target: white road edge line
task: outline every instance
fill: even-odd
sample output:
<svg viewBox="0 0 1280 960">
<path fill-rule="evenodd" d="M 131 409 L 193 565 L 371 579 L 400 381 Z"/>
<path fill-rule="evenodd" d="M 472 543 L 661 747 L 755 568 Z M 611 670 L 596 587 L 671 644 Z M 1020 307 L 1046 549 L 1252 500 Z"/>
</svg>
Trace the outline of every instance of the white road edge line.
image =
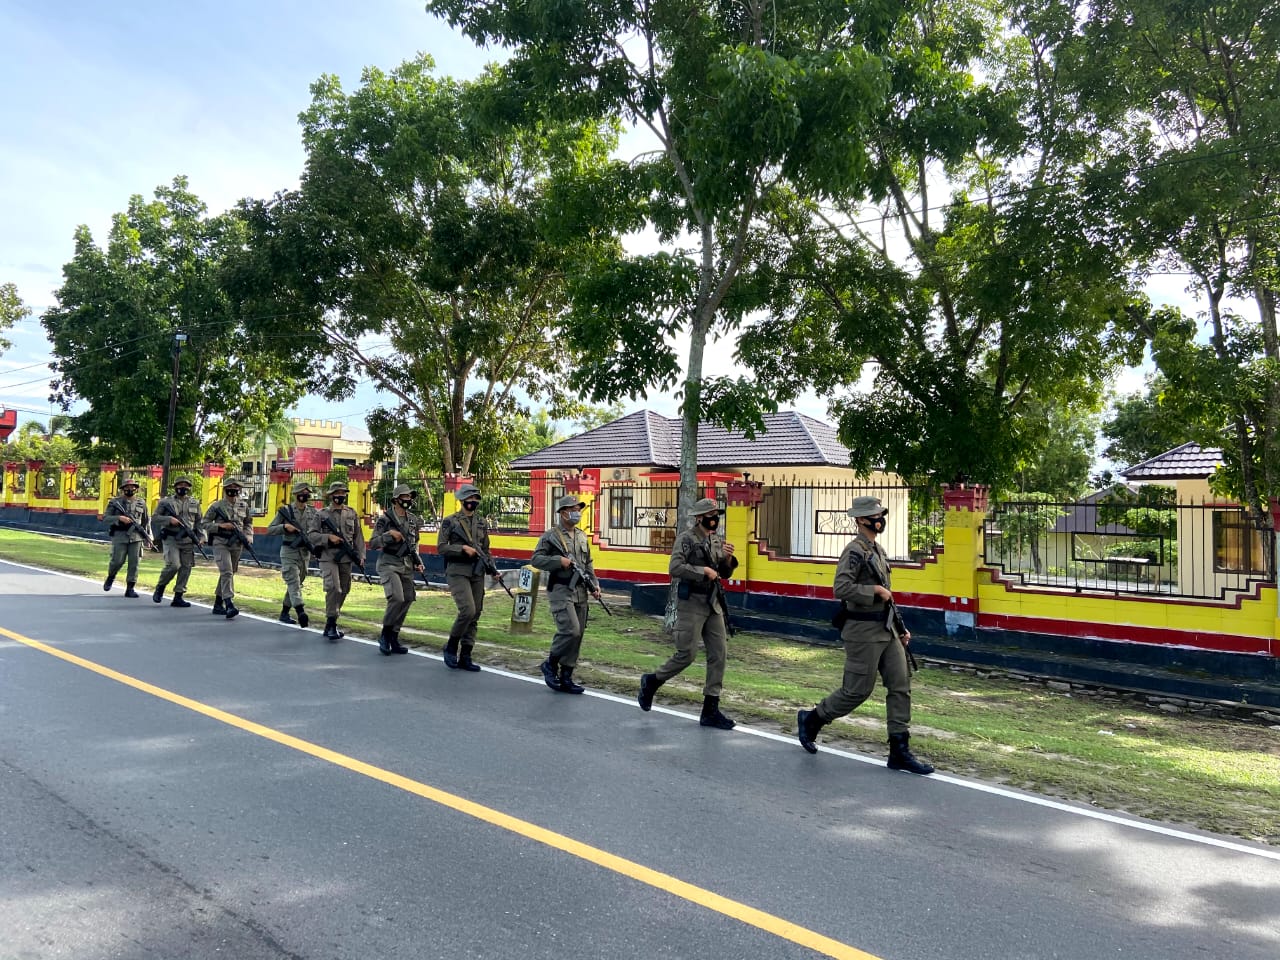
<svg viewBox="0 0 1280 960">
<path fill-rule="evenodd" d="M 945 784 L 1132 829 L 1272 860 L 1280 861 L 1280 851 L 1204 834 L 1193 833 L 1152 822 L 1087 808 L 1051 799 L 941 773 L 916 777 L 919 781 Z M 99 580 L 0 558 L 2 564 L 101 586 Z M 796 738 L 740 724 L 731 732 L 798 746 Z M 881 767 L 885 760 L 820 745 L 819 752 L 846 759 Z M 484 672 L 531 684 L 544 685 L 542 679 L 485 665 Z M 628 706 L 637 706 L 635 699 L 588 689 L 584 695 Z M 242 612 L 239 617 L 294 630 L 302 629 L 265 616 Z M 698 717 L 654 704 L 652 712 L 696 722 Z M 411 655 L 442 662 L 442 656 L 411 648 Z M 345 636 L 344 640 L 376 647 L 376 641 Z M 192 600 L 192 605 L 212 609 L 209 604 Z M 307 627 L 304 631 L 319 634 L 318 629 Z"/>
</svg>

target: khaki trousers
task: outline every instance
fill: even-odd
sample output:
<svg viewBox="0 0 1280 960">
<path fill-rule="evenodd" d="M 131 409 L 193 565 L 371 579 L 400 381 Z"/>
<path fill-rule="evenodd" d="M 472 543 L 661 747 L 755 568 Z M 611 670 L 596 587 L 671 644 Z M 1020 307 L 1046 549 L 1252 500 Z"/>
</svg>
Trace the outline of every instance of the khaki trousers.
<svg viewBox="0 0 1280 960">
<path fill-rule="evenodd" d="M 383 553 L 379 557 L 376 569 L 384 590 L 386 605 L 382 622 L 383 627 L 398 630 L 402 627 L 411 606 L 416 601 L 416 588 L 414 580 L 414 569 L 409 558 L 399 558 Z"/>
<path fill-rule="evenodd" d="M 322 558 L 319 562 L 320 570 L 325 597 L 325 618 L 337 618 L 350 591 L 352 563 L 348 560 L 338 561 Z"/>
<path fill-rule="evenodd" d="M 454 575 L 447 575 L 447 583 L 458 612 L 449 634 L 449 642 L 459 642 L 461 650 L 469 651 L 474 646 L 478 621 L 483 611 L 485 594 L 484 589 L 484 576 Z"/>
<path fill-rule="evenodd" d="M 713 611 L 706 595 L 693 595 L 688 600 L 677 600 L 677 621 L 674 636 L 676 652 L 654 673 L 659 683 L 664 683 L 681 672 L 693 663 L 699 641 L 704 644 L 706 652 L 706 676 L 703 696 L 721 696 L 727 655 L 727 634 L 723 613 L 717 608 Z"/>
<path fill-rule="evenodd" d="M 224 540 L 214 540 L 213 549 L 215 563 L 219 572 L 219 577 L 215 597 L 225 601 L 233 599 L 235 594 L 234 587 L 234 576 L 238 569 L 239 560 L 243 551 L 243 545 L 238 542 L 231 544 Z"/>
<path fill-rule="evenodd" d="M 304 602 L 302 588 L 307 576 L 311 555 L 309 550 L 281 546 L 280 552 L 281 575 L 286 587 L 286 602 L 288 606 L 295 607 L 303 606 Z"/>
<path fill-rule="evenodd" d="M 139 562 L 143 545 L 141 541 L 127 541 L 123 539 L 113 539 L 108 572 L 109 576 L 114 577 L 127 562 L 127 570 L 126 579 L 127 583 L 136 583 L 137 579 Z"/>
<path fill-rule="evenodd" d="M 164 564 L 156 588 L 162 592 L 173 579 L 177 577 L 174 587 L 175 594 L 181 594 L 186 592 L 189 577 L 194 564 L 195 548 L 189 539 L 183 538 L 180 543 L 177 537 L 163 538 L 162 545 Z"/>
<path fill-rule="evenodd" d="M 863 703 L 873 693 L 878 672 L 886 688 L 886 716 L 888 734 L 909 733 L 911 710 L 910 676 L 904 646 L 877 622 L 851 622 L 842 630 L 846 659 L 841 687 L 826 697 L 816 708 L 820 718 L 825 722 L 847 715 Z"/>
<path fill-rule="evenodd" d="M 563 585 L 558 585 L 549 590 L 549 607 L 556 629 L 550 649 L 550 657 L 566 668 L 572 669 L 576 666 L 589 613 L 588 601 L 576 599 L 576 592 Z"/>
</svg>

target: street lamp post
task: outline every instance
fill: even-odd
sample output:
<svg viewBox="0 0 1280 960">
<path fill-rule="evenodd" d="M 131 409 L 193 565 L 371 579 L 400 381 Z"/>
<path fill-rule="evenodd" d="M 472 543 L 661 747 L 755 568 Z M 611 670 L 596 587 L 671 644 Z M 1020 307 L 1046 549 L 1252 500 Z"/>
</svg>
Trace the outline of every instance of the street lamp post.
<svg viewBox="0 0 1280 960">
<path fill-rule="evenodd" d="M 175 332 L 172 351 L 173 363 L 171 386 L 161 480 L 161 496 L 167 495 L 171 457 L 172 442 L 175 423 L 178 389 L 180 355 L 182 346 L 189 339 L 184 332 Z"/>
</svg>

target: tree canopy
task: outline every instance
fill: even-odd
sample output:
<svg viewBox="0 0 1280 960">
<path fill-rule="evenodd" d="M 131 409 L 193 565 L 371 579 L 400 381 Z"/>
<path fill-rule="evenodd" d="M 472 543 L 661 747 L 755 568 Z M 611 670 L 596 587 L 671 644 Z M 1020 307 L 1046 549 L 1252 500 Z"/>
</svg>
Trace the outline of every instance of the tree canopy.
<svg viewBox="0 0 1280 960">
<path fill-rule="evenodd" d="M 88 411 L 71 416 L 69 434 L 82 447 L 95 441 L 102 454 L 136 463 L 153 463 L 161 460 L 172 378 L 174 333 L 185 331 L 191 338 L 182 350 L 173 452 L 178 462 L 206 457 L 221 459 L 240 447 L 252 424 L 269 422 L 302 393 L 302 381 L 268 344 L 240 322 L 223 288 L 222 266 L 228 250 L 244 243 L 244 224 L 232 213 L 212 217 L 181 176 L 155 191 L 154 201 L 135 194 L 125 212 L 115 215 L 105 249 L 96 244 L 87 226 L 76 230 L 74 258 L 64 266 L 64 283 L 56 294 L 57 304 L 41 317 L 54 353 L 53 399 L 67 409 L 78 398 L 89 402 Z"/>
<path fill-rule="evenodd" d="M 30 315 L 31 311 L 24 303 L 19 295 L 15 284 L 11 283 L 0 284 L 0 355 L 12 347 L 12 342 L 3 336 L 3 332 L 11 328 L 18 322 Z"/>
<path fill-rule="evenodd" d="M 703 376 L 707 343 L 734 336 L 745 316 L 765 303 L 761 289 L 749 282 L 753 265 L 778 235 L 763 213 L 783 195 L 844 196 L 861 192 L 873 153 L 874 118 L 882 114 L 893 82 L 887 39 L 903 8 L 896 0 L 875 0 L 857 5 L 825 2 L 778 4 L 757 0 L 731 5 L 701 0 L 635 0 L 604 5 L 546 0 L 430 0 L 427 6 L 479 42 L 502 44 L 512 55 L 503 70 L 518 84 L 573 116 L 621 116 L 646 132 L 657 149 L 632 161 L 632 191 L 617 200 L 632 211 L 635 227 L 650 227 L 663 247 L 654 253 L 602 256 L 581 277 L 566 330 L 586 352 L 573 378 L 596 401 L 614 402 L 655 390 L 678 390 L 682 397 L 681 519 L 696 497 L 696 434 L 702 419 L 751 431 L 760 427 L 762 413 L 777 408 L 772 394 L 750 381 Z M 675 342 L 686 335 L 689 346 L 682 366 Z"/>
<path fill-rule="evenodd" d="M 1266 497 L 1280 495 L 1280 334 L 1277 330 L 1277 291 L 1280 287 L 1280 87 L 1280 7 L 1270 0 L 1192 0 L 1171 4 L 1158 0 L 1101 0 L 1088 6 L 1083 27 L 1089 68 L 1080 75 L 1099 124 L 1111 132 L 1116 163 L 1128 170 L 1128 201 L 1116 213 L 1142 247 L 1145 269 L 1190 273 L 1192 289 L 1206 306 L 1202 323 L 1170 309 L 1156 314 L 1142 328 L 1166 384 L 1162 394 L 1171 405 L 1191 413 L 1198 435 L 1184 438 L 1223 448 L 1227 464 L 1220 487 L 1255 509 L 1258 520 L 1270 523 L 1260 508 Z"/>
<path fill-rule="evenodd" d="M 808 386 L 831 398 L 843 439 L 861 473 L 885 466 L 908 478 L 973 479 L 999 487 L 1026 482 L 1017 476 L 1039 454 L 1046 410 L 1087 415 L 1096 409 L 1109 374 L 1140 351 L 1128 317 L 1149 309 L 1125 274 L 1127 247 L 1106 214 L 1121 189 L 1101 160 L 1103 144 L 1083 127 L 1077 102 L 1061 81 L 1079 48 L 1067 4 L 1005 7 L 961 0 L 925 0 L 896 23 L 891 95 L 877 115 L 867 197 L 838 198 L 822 206 L 804 198 L 772 210 L 791 239 L 771 266 L 777 291 L 769 315 L 754 323 L 739 345 L 740 356 L 782 400 Z"/>
<path fill-rule="evenodd" d="M 487 475 L 506 466 L 515 419 L 528 401 L 545 403 L 555 416 L 572 415 L 582 407 L 569 383 L 576 345 L 555 333 L 568 305 L 568 280 L 583 259 L 611 255 L 618 245 L 606 205 L 583 200 L 583 183 L 608 187 L 614 134 L 608 122 L 551 120 L 537 114 L 491 71 L 467 83 L 435 76 L 431 59 L 423 56 L 389 72 L 368 68 L 357 91 L 345 93 L 334 76 L 315 82 L 311 107 L 301 116 L 308 161 L 300 190 L 244 207 L 254 231 L 252 246 L 237 266 L 246 312 L 286 319 L 260 321 L 293 355 L 305 357 L 328 397 L 346 396 L 366 376 L 395 400 L 367 420 L 378 446 L 421 447 L 410 433 L 424 430 L 435 453 L 419 450 L 443 471 Z"/>
</svg>

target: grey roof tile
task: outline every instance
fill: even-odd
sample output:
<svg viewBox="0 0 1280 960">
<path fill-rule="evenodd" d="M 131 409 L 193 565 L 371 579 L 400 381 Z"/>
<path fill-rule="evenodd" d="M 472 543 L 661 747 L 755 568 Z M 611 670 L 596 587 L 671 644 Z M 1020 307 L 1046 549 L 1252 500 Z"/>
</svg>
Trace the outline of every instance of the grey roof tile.
<svg viewBox="0 0 1280 960">
<path fill-rule="evenodd" d="M 515 459 L 510 465 L 513 470 L 560 469 L 614 466 L 646 466 L 678 470 L 682 422 L 646 410 L 634 413 L 534 453 Z M 837 439 L 835 427 L 792 410 L 764 416 L 765 430 L 749 441 L 741 431 L 729 431 L 711 424 L 701 424 L 698 436 L 699 467 L 703 469 L 722 467 L 761 466 L 849 465 L 849 451 Z"/>
<path fill-rule="evenodd" d="M 1209 477 L 1223 461 L 1222 450 L 1218 448 L 1203 448 L 1195 442 L 1188 442 L 1131 467 L 1120 473 L 1126 480 L 1203 479 Z"/>
</svg>

